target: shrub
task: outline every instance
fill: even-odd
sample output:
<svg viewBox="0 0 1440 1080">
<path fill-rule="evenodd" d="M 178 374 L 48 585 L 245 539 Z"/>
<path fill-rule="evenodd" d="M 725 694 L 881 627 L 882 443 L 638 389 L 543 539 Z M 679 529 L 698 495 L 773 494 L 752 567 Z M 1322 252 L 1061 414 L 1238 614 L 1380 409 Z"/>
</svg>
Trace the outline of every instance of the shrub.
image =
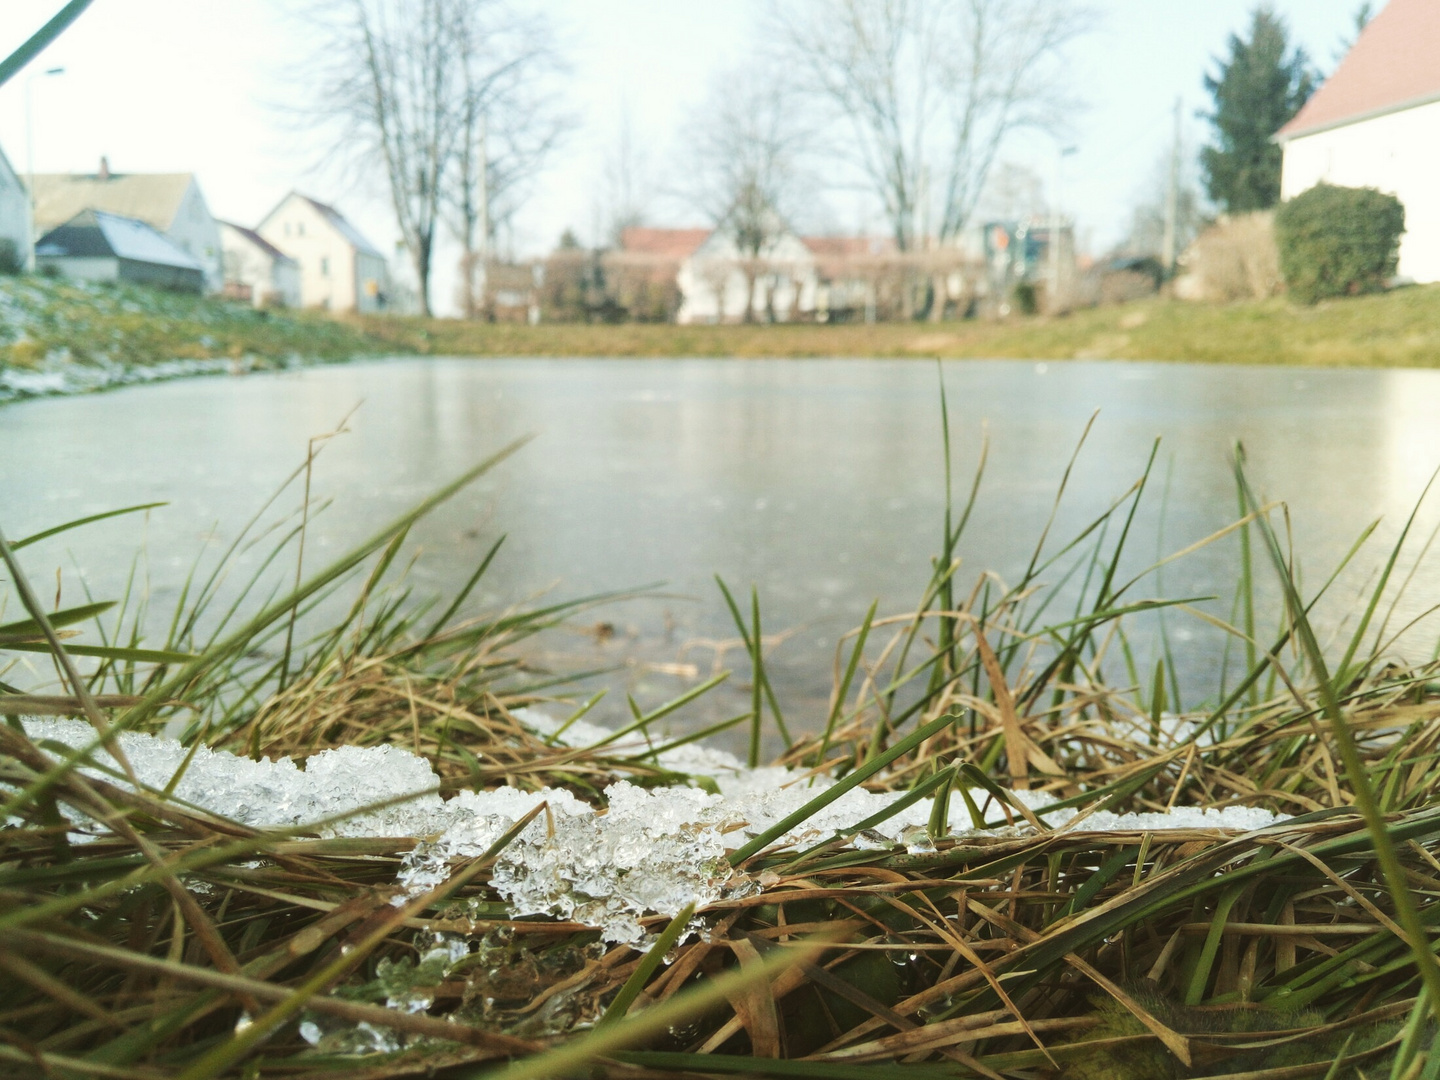
<svg viewBox="0 0 1440 1080">
<path fill-rule="evenodd" d="M 1277 294 L 1281 290 L 1282 279 L 1275 236 L 1274 214 L 1270 210 L 1223 216 L 1200 235 L 1180 259 L 1183 272 L 1175 281 L 1175 295 L 1181 299 L 1225 302 L 1248 299 L 1263 299 Z"/>
<path fill-rule="evenodd" d="M 1022 315 L 1031 316 L 1038 312 L 1039 306 L 1036 288 L 1031 282 L 1021 281 L 1014 286 L 1012 295 L 1015 306 Z"/>
<path fill-rule="evenodd" d="M 1349 188 L 1320 184 L 1285 202 L 1277 212 L 1275 224 L 1281 269 L 1291 293 L 1301 302 L 1314 303 L 1323 298 L 1381 291 L 1396 271 L 1399 239 L 1404 230 L 1404 208 L 1397 198 L 1370 188 Z"/>
</svg>

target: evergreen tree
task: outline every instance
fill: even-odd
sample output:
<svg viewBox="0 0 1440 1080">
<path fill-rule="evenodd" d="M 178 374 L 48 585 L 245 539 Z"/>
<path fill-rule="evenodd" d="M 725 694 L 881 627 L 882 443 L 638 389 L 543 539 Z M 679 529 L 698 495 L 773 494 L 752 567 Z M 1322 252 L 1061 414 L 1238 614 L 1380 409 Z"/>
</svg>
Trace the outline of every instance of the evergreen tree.
<svg viewBox="0 0 1440 1080">
<path fill-rule="evenodd" d="M 1309 57 L 1302 48 L 1289 49 L 1286 23 L 1265 4 L 1254 10 L 1248 39 L 1231 35 L 1228 60 L 1218 60 L 1219 72 L 1205 77 L 1205 86 L 1215 101 L 1215 110 L 1207 116 L 1215 128 L 1215 145 L 1202 148 L 1201 162 L 1209 198 L 1229 212 L 1244 212 L 1269 208 L 1279 200 L 1282 152 L 1270 137 L 1296 114 L 1315 88 L 1315 74 Z"/>
</svg>

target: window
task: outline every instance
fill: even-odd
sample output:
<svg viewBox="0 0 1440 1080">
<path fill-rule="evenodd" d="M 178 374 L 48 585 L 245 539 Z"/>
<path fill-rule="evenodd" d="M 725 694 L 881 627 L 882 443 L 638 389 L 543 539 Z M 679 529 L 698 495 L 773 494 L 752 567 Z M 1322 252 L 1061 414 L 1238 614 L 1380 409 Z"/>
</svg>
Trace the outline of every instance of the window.
<svg viewBox="0 0 1440 1080">
<path fill-rule="evenodd" d="M 330 272 L 328 257 L 322 257 L 320 261 L 320 271 L 323 276 L 329 276 Z"/>
</svg>

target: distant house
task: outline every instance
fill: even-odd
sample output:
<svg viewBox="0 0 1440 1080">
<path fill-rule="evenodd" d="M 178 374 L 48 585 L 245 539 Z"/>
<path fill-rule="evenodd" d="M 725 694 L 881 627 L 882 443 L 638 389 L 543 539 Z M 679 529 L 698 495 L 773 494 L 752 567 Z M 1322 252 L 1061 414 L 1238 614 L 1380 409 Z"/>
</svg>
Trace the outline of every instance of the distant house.
<svg viewBox="0 0 1440 1080">
<path fill-rule="evenodd" d="M 98 281 L 124 281 L 183 292 L 202 293 L 206 287 L 206 267 L 146 222 L 88 208 L 41 237 L 35 245 L 36 264 L 39 271 L 57 273 L 77 280 Z"/>
<path fill-rule="evenodd" d="M 80 211 L 95 210 L 145 222 L 202 265 L 206 292 L 219 292 L 223 284 L 222 248 L 219 231 L 193 173 L 148 174 L 111 172 L 107 161 L 102 157 L 97 174 L 37 174 L 34 179 L 35 228 L 42 233 L 70 222 Z"/>
<path fill-rule="evenodd" d="M 227 297 L 251 302 L 255 307 L 278 306 L 301 307 L 301 273 L 298 261 L 280 250 L 253 230 L 229 222 L 219 221 L 224 260 L 224 290 Z"/>
<path fill-rule="evenodd" d="M 0 151 L 0 272 L 14 273 L 29 267 L 31 263 L 33 230 L 28 192 L 1 149 Z"/>
<path fill-rule="evenodd" d="M 262 220 L 255 230 L 265 241 L 294 258 L 300 265 L 301 305 L 332 310 L 372 313 L 386 308 L 387 263 L 383 255 L 333 207 L 296 192 L 291 192 Z"/>
<path fill-rule="evenodd" d="M 1321 182 L 1350 187 L 1371 187 L 1396 195 L 1405 207 L 1406 231 L 1400 246 L 1398 276 L 1417 282 L 1440 282 L 1440 4 L 1432 0 L 1392 0 L 1371 20 L 1341 63 L 1298 114 L 1274 136 L 1284 149 L 1282 198 L 1290 198 Z"/>
</svg>

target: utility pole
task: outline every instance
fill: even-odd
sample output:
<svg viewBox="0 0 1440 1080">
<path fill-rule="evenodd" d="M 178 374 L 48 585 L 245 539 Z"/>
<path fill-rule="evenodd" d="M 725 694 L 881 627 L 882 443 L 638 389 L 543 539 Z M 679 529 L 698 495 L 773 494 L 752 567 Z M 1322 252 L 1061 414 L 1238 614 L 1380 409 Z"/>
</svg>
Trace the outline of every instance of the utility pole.
<svg viewBox="0 0 1440 1080">
<path fill-rule="evenodd" d="M 1077 152 L 1075 146 L 1063 146 L 1057 148 L 1053 191 L 1051 200 L 1050 217 L 1047 244 L 1049 259 L 1049 274 L 1047 308 L 1051 314 L 1059 313 L 1060 307 L 1061 271 L 1061 235 L 1063 224 L 1061 197 L 1064 158 Z"/>
<path fill-rule="evenodd" d="M 478 301 L 478 313 L 489 313 L 488 300 L 488 263 L 490 256 L 490 234 L 491 230 L 488 173 L 488 112 L 482 110 L 479 118 L 478 137 L 478 210 L 479 241 L 476 256 L 476 265 L 471 268 L 473 294 Z"/>
<path fill-rule="evenodd" d="M 1177 254 L 1178 212 L 1181 150 L 1181 99 L 1177 96 L 1174 106 L 1174 124 L 1170 163 L 1165 203 L 1164 230 L 1162 244 L 1162 258 L 1166 279 L 1172 277 L 1176 266 Z"/>
</svg>

